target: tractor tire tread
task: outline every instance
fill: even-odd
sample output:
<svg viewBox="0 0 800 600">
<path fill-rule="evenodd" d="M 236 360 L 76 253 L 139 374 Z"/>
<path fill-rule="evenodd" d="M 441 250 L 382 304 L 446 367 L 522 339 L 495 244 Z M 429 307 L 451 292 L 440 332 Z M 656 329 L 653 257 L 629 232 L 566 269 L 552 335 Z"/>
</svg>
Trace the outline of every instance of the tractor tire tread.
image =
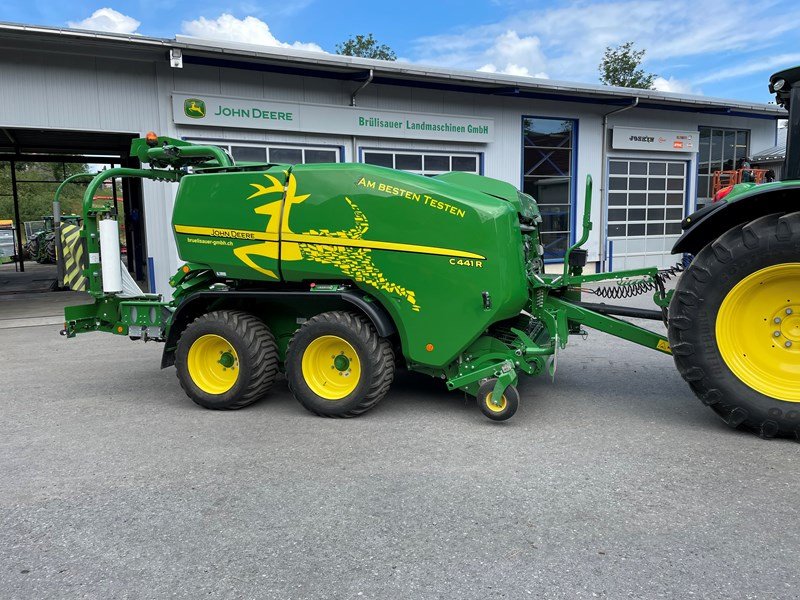
<svg viewBox="0 0 800 600">
<path fill-rule="evenodd" d="M 719 356 L 715 341 L 702 338 L 702 331 L 713 330 L 714 325 L 703 312 L 706 302 L 706 295 L 719 279 L 719 275 L 727 270 L 737 268 L 737 259 L 760 248 L 765 250 L 775 244 L 788 244 L 800 249 L 800 211 L 787 214 L 769 214 L 732 228 L 699 252 L 678 282 L 669 311 L 668 333 L 675 363 L 679 372 L 698 398 L 721 417 L 729 426 L 754 433 L 764 438 L 781 437 L 795 437 L 800 442 L 800 427 L 797 422 L 800 406 L 797 411 L 756 409 L 747 405 L 747 401 L 725 389 L 725 379 L 736 379 Z M 714 353 L 719 358 L 710 358 Z"/>
</svg>

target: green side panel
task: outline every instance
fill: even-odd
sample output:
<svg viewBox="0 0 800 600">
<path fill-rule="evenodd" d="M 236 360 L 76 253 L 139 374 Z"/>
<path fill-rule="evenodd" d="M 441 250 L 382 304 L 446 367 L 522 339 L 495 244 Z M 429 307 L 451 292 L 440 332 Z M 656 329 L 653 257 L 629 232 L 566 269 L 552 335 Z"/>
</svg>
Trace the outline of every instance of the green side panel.
<svg viewBox="0 0 800 600">
<path fill-rule="evenodd" d="M 722 200 L 727 203 L 733 203 L 752 195 L 749 192 L 756 194 L 765 194 L 770 192 L 779 191 L 783 189 L 796 189 L 798 181 L 776 181 L 776 182 L 757 184 L 753 183 L 743 183 L 734 185 L 730 192 Z"/>
<path fill-rule="evenodd" d="M 473 173 L 461 172 L 450 172 L 436 176 L 437 180 L 443 181 L 478 191 L 488 195 L 503 199 L 511 203 L 520 214 L 524 213 L 520 198 L 520 193 L 518 189 L 512 185 L 506 182 L 492 178 L 481 176 Z"/>
<path fill-rule="evenodd" d="M 351 280 L 359 287 L 377 298 L 392 316 L 398 328 L 406 357 L 409 361 L 438 368 L 449 363 L 493 322 L 518 315 L 527 299 L 523 249 L 516 207 L 511 203 L 462 186 L 399 171 L 361 164 L 327 164 L 323 165 L 297 165 L 293 170 L 286 199 L 281 268 L 286 281 Z"/>
<path fill-rule="evenodd" d="M 279 282 L 278 257 L 278 241 L 281 207 L 288 166 L 278 166 L 265 171 L 246 171 L 188 175 L 182 178 L 176 199 L 172 222 L 179 255 L 183 261 L 205 265 L 229 278 Z"/>
<path fill-rule="evenodd" d="M 290 167 L 278 166 L 265 170 L 232 170 L 183 176 L 173 212 L 173 225 L 180 258 L 197 266 L 204 265 L 226 278 L 274 283 L 283 279 L 289 282 L 351 281 L 377 299 L 388 310 L 398 328 L 407 360 L 436 368 L 448 364 L 492 323 L 517 315 L 527 301 L 523 246 L 518 221 L 521 198 L 511 186 L 482 178 L 430 178 L 362 164 L 323 164 Z M 487 194 L 486 190 L 502 193 L 503 197 Z"/>
</svg>

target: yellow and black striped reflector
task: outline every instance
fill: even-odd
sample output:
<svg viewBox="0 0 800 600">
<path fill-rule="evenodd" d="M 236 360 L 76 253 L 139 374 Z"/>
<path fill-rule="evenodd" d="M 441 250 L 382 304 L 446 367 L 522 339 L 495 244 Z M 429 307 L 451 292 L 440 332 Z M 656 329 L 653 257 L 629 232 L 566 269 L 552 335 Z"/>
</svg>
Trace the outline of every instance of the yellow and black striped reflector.
<svg viewBox="0 0 800 600">
<path fill-rule="evenodd" d="M 80 236 L 80 229 L 77 225 L 71 224 L 62 224 L 61 228 L 61 232 L 64 266 L 64 285 L 75 291 L 87 291 L 87 280 L 83 272 L 86 267 L 86 256 L 84 250 L 83 240 Z"/>
</svg>

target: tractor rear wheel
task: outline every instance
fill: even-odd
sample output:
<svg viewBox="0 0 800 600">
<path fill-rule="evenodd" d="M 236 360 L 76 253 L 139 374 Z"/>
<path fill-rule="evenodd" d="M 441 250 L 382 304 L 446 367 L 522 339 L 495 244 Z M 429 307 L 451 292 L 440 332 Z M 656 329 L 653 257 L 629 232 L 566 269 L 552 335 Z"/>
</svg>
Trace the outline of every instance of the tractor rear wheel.
<svg viewBox="0 0 800 600">
<path fill-rule="evenodd" d="M 371 322 L 361 315 L 342 311 L 334 311 L 317 315 L 305 322 L 294 335 L 289 343 L 285 365 L 288 385 L 296 399 L 309 411 L 320 416 L 344 418 L 358 416 L 376 405 L 387 393 L 394 376 L 394 355 L 390 342 L 380 337 Z"/>
<path fill-rule="evenodd" d="M 267 393 L 272 386 L 278 373 L 278 353 L 275 339 L 266 325 L 253 315 L 241 311 L 219 310 L 202 315 L 191 323 L 182 333 L 175 352 L 175 363 L 180 384 L 189 397 L 197 404 L 206 408 L 218 410 L 232 410 L 241 408 L 253 403 Z"/>
<path fill-rule="evenodd" d="M 55 238 L 55 234 L 49 234 L 46 239 L 44 253 L 45 257 L 44 262 L 48 264 L 55 264 L 57 260 L 56 253 Z"/>
<path fill-rule="evenodd" d="M 38 256 L 39 244 L 37 237 L 34 237 L 28 241 L 25 249 L 28 255 L 28 259 L 36 261 Z"/>
<path fill-rule="evenodd" d="M 698 397 L 722 417 L 729 425 L 752 431 L 764 437 L 785 436 L 800 437 L 800 211 L 786 215 L 768 215 L 732 229 L 704 248 L 696 257 L 679 281 L 669 309 L 669 338 L 678 370 Z"/>
</svg>

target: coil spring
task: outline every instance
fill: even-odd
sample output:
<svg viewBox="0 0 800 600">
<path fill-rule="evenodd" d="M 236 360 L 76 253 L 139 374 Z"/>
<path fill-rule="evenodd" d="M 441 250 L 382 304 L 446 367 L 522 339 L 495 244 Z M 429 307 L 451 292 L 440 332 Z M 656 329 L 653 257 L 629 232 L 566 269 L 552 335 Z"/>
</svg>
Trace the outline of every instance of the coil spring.
<svg viewBox="0 0 800 600">
<path fill-rule="evenodd" d="M 542 290 L 538 290 L 537 289 L 535 298 L 536 306 L 541 309 L 544 305 L 544 291 Z"/>
<path fill-rule="evenodd" d="M 633 281 L 629 283 L 620 283 L 615 286 L 604 286 L 592 289 L 583 290 L 602 298 L 616 300 L 630 298 L 658 290 L 664 297 L 665 293 L 665 284 L 670 280 L 686 270 L 693 260 L 693 256 L 685 255 L 681 261 L 672 266 L 662 270 L 659 270 L 653 279 L 642 279 Z"/>
</svg>

